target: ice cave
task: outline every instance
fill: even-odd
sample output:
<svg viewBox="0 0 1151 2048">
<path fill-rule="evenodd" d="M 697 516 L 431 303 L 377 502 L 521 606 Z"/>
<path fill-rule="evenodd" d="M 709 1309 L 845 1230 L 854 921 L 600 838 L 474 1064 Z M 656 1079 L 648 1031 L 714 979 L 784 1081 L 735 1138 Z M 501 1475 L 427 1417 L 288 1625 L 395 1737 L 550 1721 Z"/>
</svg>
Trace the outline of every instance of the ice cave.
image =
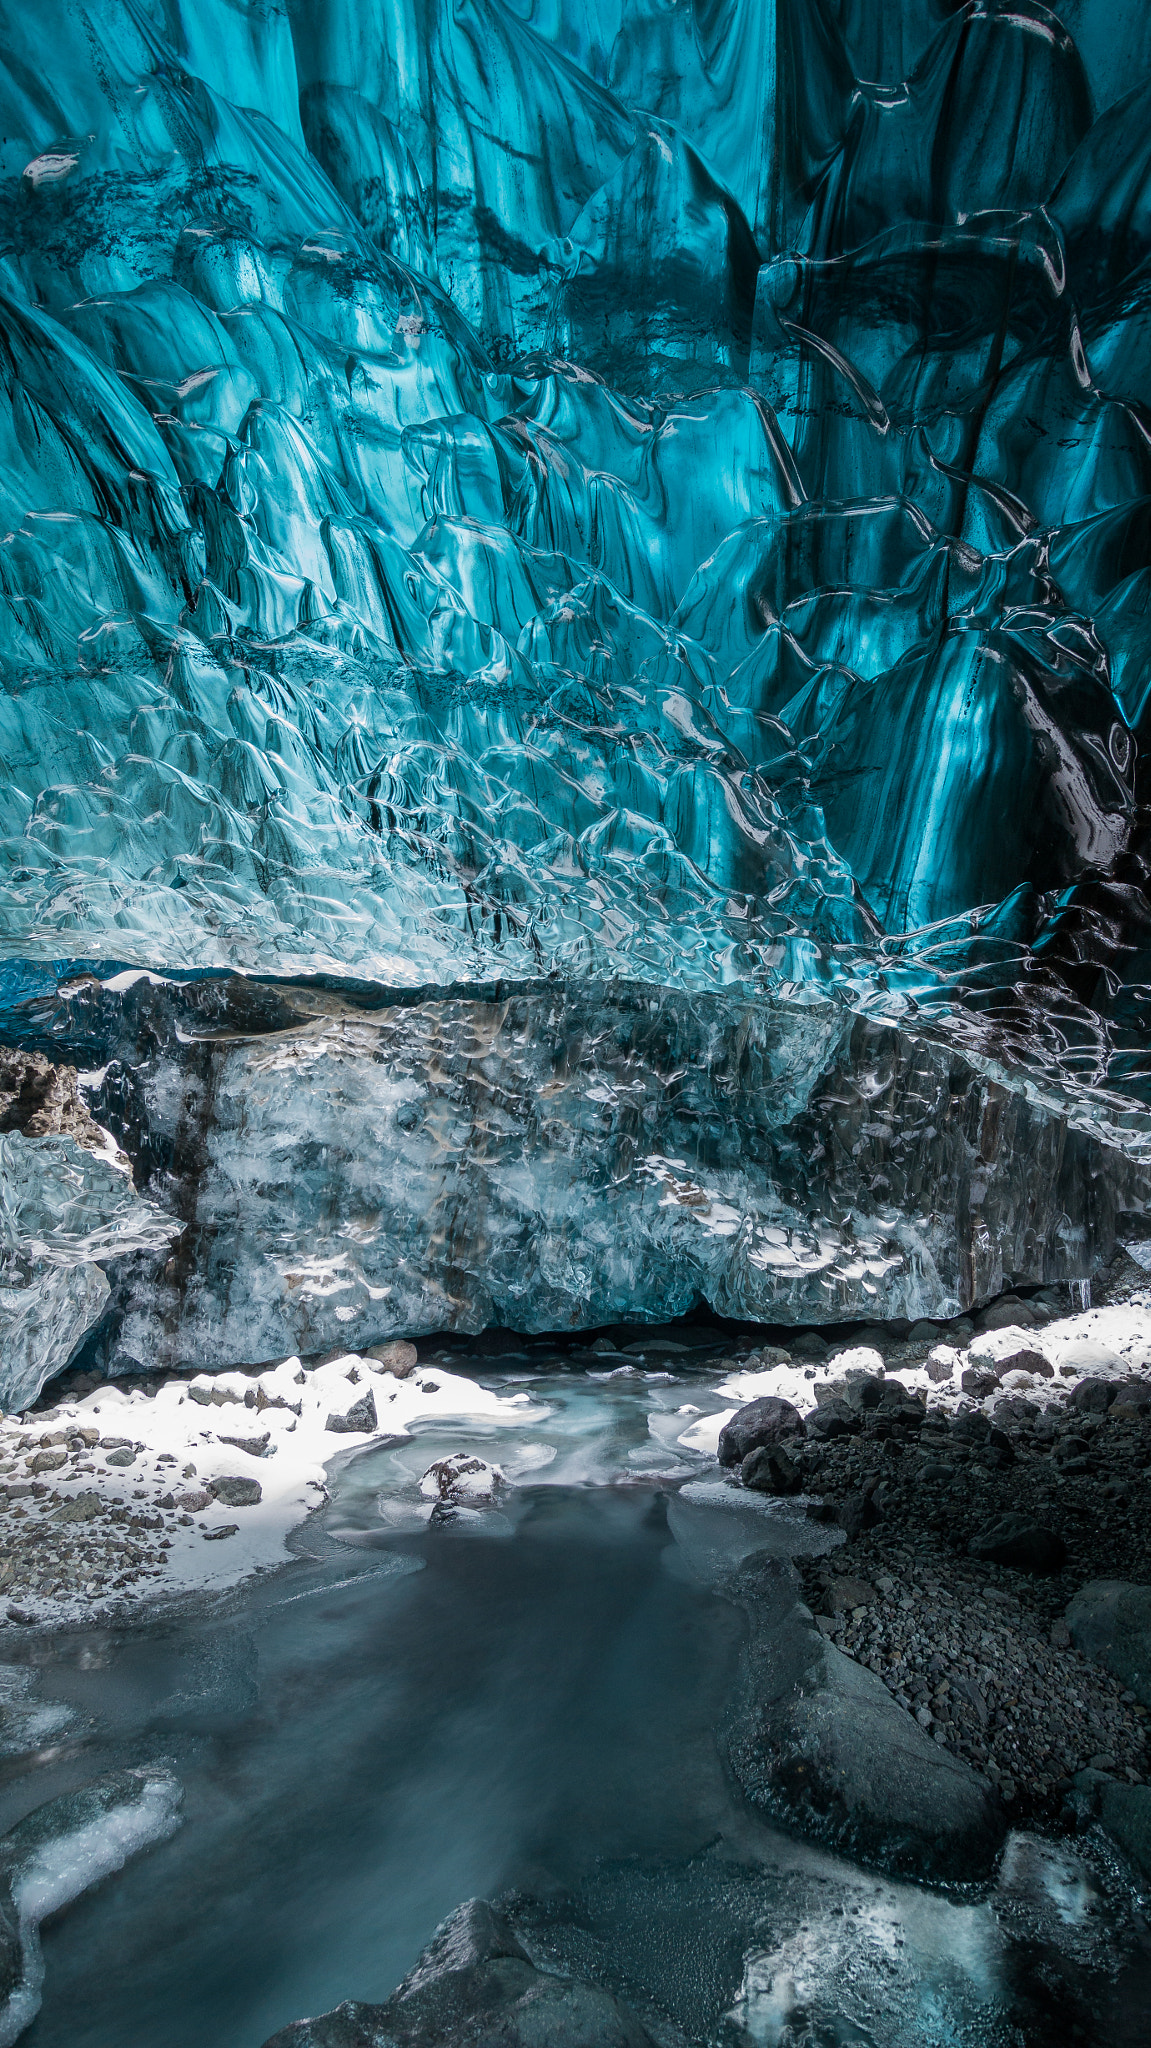
<svg viewBox="0 0 1151 2048">
<path fill-rule="evenodd" d="M 0 2048 L 1147 2048 L 1151 2006 L 1151 7 L 1135 0 L 0 0 Z"/>
</svg>

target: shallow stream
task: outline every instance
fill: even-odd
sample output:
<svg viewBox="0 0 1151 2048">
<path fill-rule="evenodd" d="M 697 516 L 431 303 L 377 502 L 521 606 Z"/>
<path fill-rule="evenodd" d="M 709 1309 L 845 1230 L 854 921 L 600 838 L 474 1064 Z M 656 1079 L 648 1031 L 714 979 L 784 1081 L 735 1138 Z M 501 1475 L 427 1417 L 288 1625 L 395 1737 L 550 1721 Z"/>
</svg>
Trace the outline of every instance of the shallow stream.
<svg viewBox="0 0 1151 2048">
<path fill-rule="evenodd" d="M 760 1823 L 728 1784 L 714 1739 L 741 1648 L 741 1617 L 715 1588 L 724 1565 L 752 1548 L 826 1544 L 829 1533 L 764 1506 L 729 1505 L 679 1436 L 721 1403 L 714 1374 L 628 1371 L 484 1374 L 485 1383 L 525 1394 L 522 1429 L 439 1425 L 402 1444 L 352 1453 L 332 1474 L 332 1504 L 297 1534 L 295 1562 L 223 1603 L 133 1628 L 73 1631 L 33 1643 L 41 1700 L 66 1703 L 76 1718 L 3 1767 L 0 1822 L 115 1766 L 167 1759 L 186 1787 L 183 1827 L 44 1928 L 45 1994 L 27 2048 L 254 2048 L 279 2025 L 350 1998 L 384 1999 L 443 1917 L 467 1896 L 515 1894 L 521 1922 L 552 1955 L 633 1999 L 658 2040 L 820 2048 L 1146 2041 L 1147 1954 L 1137 1902 L 1098 1846 L 1012 1838 L 994 1891 L 944 1894 L 870 1874 Z M 509 1481 L 495 1505 L 432 1518 L 418 1482 L 432 1460 L 462 1449 L 501 1466 Z"/>
</svg>

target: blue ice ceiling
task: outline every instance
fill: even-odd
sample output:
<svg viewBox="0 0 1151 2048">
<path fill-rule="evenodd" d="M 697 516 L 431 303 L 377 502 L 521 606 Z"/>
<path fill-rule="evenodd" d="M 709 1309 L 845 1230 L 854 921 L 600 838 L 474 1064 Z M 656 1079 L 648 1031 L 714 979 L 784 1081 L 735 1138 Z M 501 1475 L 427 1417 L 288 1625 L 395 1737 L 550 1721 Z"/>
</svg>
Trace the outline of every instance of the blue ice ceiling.
<svg viewBox="0 0 1151 2048">
<path fill-rule="evenodd" d="M 0 7 L 0 523 L 0 943 L 8 958 L 356 976 L 403 988 L 544 975 L 621 975 L 679 987 L 833 985 L 875 1002 L 963 1003 L 995 1014 L 1012 1044 L 1140 1092 L 1151 950 L 1137 740 L 1151 701 L 1151 13 L 1141 0 L 967 0 L 240 0 L 55 0 Z"/>
</svg>

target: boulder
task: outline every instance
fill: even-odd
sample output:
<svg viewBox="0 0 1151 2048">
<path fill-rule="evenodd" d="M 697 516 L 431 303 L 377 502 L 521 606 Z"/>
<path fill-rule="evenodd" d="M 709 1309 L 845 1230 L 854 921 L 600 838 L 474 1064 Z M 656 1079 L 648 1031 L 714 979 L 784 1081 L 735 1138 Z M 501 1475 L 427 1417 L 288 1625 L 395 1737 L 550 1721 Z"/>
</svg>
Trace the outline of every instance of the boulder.
<svg viewBox="0 0 1151 2048">
<path fill-rule="evenodd" d="M 651 2037 L 635 2015 L 610 1993 L 586 1981 L 536 1967 L 509 1922 L 481 1899 L 463 1904 L 438 1930 L 399 1989 L 381 2006 L 347 2002 L 317 2018 L 301 2020 L 275 2033 L 264 2048 L 489 2048 L 639 2048 L 653 2048 Z"/>
<path fill-rule="evenodd" d="M 1009 1512 L 999 1517 L 973 1536 L 968 1545 L 968 1554 L 982 1561 L 1015 1568 L 1036 1575 L 1053 1573 L 1061 1569 L 1066 1557 L 1066 1547 L 1061 1536 L 1046 1528 L 1026 1513 Z"/>
<path fill-rule="evenodd" d="M 416 1345 L 401 1339 L 393 1339 L 369 1346 L 363 1355 L 379 1364 L 380 1369 L 399 1379 L 408 1377 L 419 1361 Z"/>
<path fill-rule="evenodd" d="M 1030 1347 L 1021 1346 L 1008 1351 L 1000 1351 L 993 1360 L 994 1368 L 1001 1380 L 1011 1371 L 1024 1371 L 1039 1379 L 1050 1379 L 1054 1377 L 1054 1368 L 1049 1360 L 1041 1353 Z"/>
<path fill-rule="evenodd" d="M 1087 1583 L 1075 1594 L 1066 1611 L 1066 1623 L 1076 1648 L 1085 1656 L 1109 1670 L 1145 1704 L 1151 1705 L 1151 1587 L 1121 1580 L 1098 1580 Z"/>
<path fill-rule="evenodd" d="M 821 1402 L 814 1411 L 805 1418 L 805 1426 L 808 1436 L 817 1441 L 828 1441 L 856 1433 L 862 1424 L 860 1414 L 843 1399 L 833 1398 Z"/>
<path fill-rule="evenodd" d="M 760 1446 L 747 1454 L 740 1465 L 740 1477 L 744 1487 L 768 1495 L 782 1496 L 798 1492 L 802 1484 L 801 1475 L 781 1442 Z"/>
<path fill-rule="evenodd" d="M 432 1464 L 421 1477 L 420 1492 L 426 1498 L 454 1505 L 490 1505 L 505 1485 L 502 1472 L 467 1452 L 458 1452 Z"/>
<path fill-rule="evenodd" d="M 1093 1376 L 1081 1380 L 1073 1389 L 1070 1396 L 1070 1405 L 1079 1411 L 1090 1414 L 1105 1414 L 1119 1394 L 1119 1385 L 1115 1380 Z"/>
<path fill-rule="evenodd" d="M 728 1762 L 750 1801 L 773 1818 L 851 1853 L 918 1876 L 970 1878 L 989 1869 L 1006 1830 L 1005 1817 L 991 1788 L 966 1765 L 930 1739 L 875 1675 L 826 1641 L 799 1595 L 799 1577 L 789 1563 L 757 1553 L 730 1576 L 725 1589 L 747 1612 L 749 1627 L 736 1692 L 722 1736 Z"/>
<path fill-rule="evenodd" d="M 1107 1410 L 1108 1418 L 1114 1421 L 1145 1419 L 1151 1407 L 1151 1386 L 1145 1380 L 1133 1379 L 1120 1384 L 1113 1402 Z"/>
<path fill-rule="evenodd" d="M 737 1410 L 719 1434 L 718 1457 L 721 1466 L 730 1467 L 741 1464 L 751 1451 L 790 1435 L 801 1435 L 804 1430 L 803 1419 L 798 1409 L 782 1397 L 770 1395 L 756 1399 Z"/>
<path fill-rule="evenodd" d="M 372 1434 L 378 1430 L 378 1419 L 373 1393 L 370 1389 L 343 1414 L 330 1413 L 326 1420 L 325 1429 L 330 1432 Z"/>
<path fill-rule="evenodd" d="M 262 1498 L 262 1490 L 259 1482 L 253 1478 L 227 1475 L 209 1481 L 207 1490 L 219 1504 L 233 1508 L 258 1505 Z"/>
</svg>

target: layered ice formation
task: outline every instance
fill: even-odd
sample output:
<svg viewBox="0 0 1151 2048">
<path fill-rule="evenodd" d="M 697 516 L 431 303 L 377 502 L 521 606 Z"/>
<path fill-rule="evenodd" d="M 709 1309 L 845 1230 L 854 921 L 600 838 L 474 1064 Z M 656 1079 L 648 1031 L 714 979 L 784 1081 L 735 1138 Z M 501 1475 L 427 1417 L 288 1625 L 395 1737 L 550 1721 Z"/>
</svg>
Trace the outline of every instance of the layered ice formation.
<svg viewBox="0 0 1151 2048">
<path fill-rule="evenodd" d="M 1112 1147 L 1145 1142 L 1151 857 L 1138 748 L 1151 705 L 1151 443 L 1147 415 L 1151 29 L 1132 0 L 701 0 L 587 7 L 574 0 L 76 0 L 48 10 L 0 6 L 0 682 L 0 942 L 10 1000 L 83 971 L 353 980 L 410 1000 L 545 987 L 540 1053 L 554 1001 L 586 1018 L 611 984 L 639 985 L 723 1040 L 730 1002 L 797 1004 L 827 1043 L 860 1015 L 1006 1075 L 1022 1102 L 1093 1098 Z M 1089 1215 L 1055 1199 L 1021 1261 L 1014 1224 L 991 1230 L 985 1271 L 1026 1279 L 1088 1266 Z M 751 1230 L 826 1234 L 856 1198 L 809 1186 L 806 1217 L 767 1179 L 741 1204 L 721 1175 L 707 1188 Z M 887 1302 L 913 1313 L 978 1296 L 955 1278 L 970 1231 L 948 1192 L 939 1282 Z M 548 1163 L 529 1148 L 499 1178 L 500 1206 L 530 1214 Z M 584 1279 L 527 1269 L 518 1293 L 561 1321 Z M 667 1312 L 664 1267 L 632 1260 L 630 1313 Z M 472 1288 L 463 1326 L 509 1306 L 489 1282 Z M 723 1284 L 744 1313 L 765 1312 L 762 1289 Z M 406 1303 L 397 1325 L 426 1327 L 442 1310 Z M 917 1229 L 898 1176 L 886 1200 Z"/>
</svg>

